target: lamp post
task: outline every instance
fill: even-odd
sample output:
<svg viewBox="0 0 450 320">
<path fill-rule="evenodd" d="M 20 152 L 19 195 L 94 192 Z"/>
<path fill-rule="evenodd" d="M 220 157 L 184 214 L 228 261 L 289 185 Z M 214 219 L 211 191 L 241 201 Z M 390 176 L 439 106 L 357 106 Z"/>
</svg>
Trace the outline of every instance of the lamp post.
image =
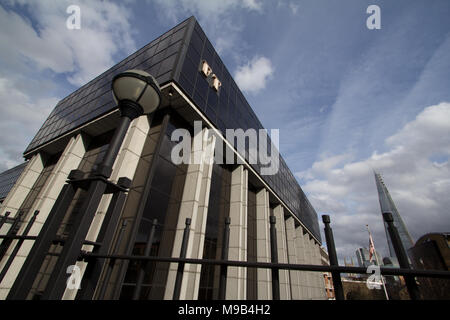
<svg viewBox="0 0 450 320">
<path fill-rule="evenodd" d="M 39 270 L 53 242 L 57 236 L 57 232 L 75 195 L 76 190 L 80 188 L 86 190 L 86 196 L 73 224 L 73 228 L 64 242 L 63 248 L 54 267 L 42 296 L 42 299 L 61 299 L 66 289 L 67 275 L 66 271 L 69 266 L 75 265 L 80 256 L 81 250 L 102 197 L 106 193 L 112 193 L 113 195 L 103 222 L 97 239 L 99 246 L 96 250 L 102 252 L 107 252 L 111 244 L 114 231 L 118 223 L 125 199 L 125 193 L 130 186 L 131 182 L 127 177 L 121 177 L 116 184 L 108 180 L 111 175 L 113 165 L 122 144 L 127 131 L 132 120 L 142 115 L 152 113 L 160 106 L 161 96 L 159 85 L 151 75 L 141 70 L 129 70 L 115 76 L 112 81 L 112 89 L 114 98 L 120 110 L 120 121 L 114 133 L 102 162 L 92 173 L 88 178 L 83 179 L 80 170 L 73 170 L 69 175 L 67 184 L 64 186 L 48 216 L 34 245 L 9 294 L 7 299 L 26 299 Z M 93 278 L 97 278 L 100 265 L 94 263 L 95 267 Z M 91 295 L 91 290 L 85 295 Z M 92 282 L 88 287 L 92 288 Z"/>
<path fill-rule="evenodd" d="M 156 110 L 160 103 L 161 99 L 159 86 L 154 78 L 149 74 L 140 70 L 129 70 L 115 76 L 112 81 L 112 89 L 114 98 L 120 110 L 121 116 L 119 125 L 115 131 L 104 159 L 101 165 L 97 168 L 96 173 L 102 177 L 109 178 L 112 172 L 112 167 L 129 126 L 132 120 L 144 114 L 149 114 Z"/>
<path fill-rule="evenodd" d="M 159 85 L 151 75 L 141 70 L 129 70 L 115 76 L 112 81 L 112 89 L 114 98 L 120 110 L 120 122 L 114 133 L 104 158 L 102 162 L 88 179 L 87 196 L 83 203 L 73 231 L 65 242 L 63 249 L 50 278 L 43 297 L 45 299 L 60 299 L 64 293 L 67 276 L 66 270 L 68 266 L 75 264 L 80 253 L 81 248 L 86 237 L 102 197 L 108 186 L 119 187 L 108 180 L 112 172 L 112 168 L 125 136 L 132 120 L 144 114 L 150 114 L 159 107 L 161 100 Z M 100 234 L 111 235 L 114 229 L 113 222 L 117 224 L 123 203 L 109 213 L 114 217 L 105 217 Z M 103 249 L 110 244 L 102 242 Z M 123 194 L 122 202 L 126 199 Z M 130 184 L 130 180 L 125 184 Z"/>
</svg>

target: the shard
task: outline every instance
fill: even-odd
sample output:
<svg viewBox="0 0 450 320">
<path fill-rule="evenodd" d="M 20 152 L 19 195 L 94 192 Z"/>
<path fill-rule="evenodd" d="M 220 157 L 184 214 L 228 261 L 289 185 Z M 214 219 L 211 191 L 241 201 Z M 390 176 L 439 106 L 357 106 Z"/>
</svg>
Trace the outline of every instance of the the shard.
<svg viewBox="0 0 450 320">
<path fill-rule="evenodd" d="M 403 245 L 406 251 L 414 245 L 413 240 L 407 229 L 405 224 L 402 219 L 390 195 L 390 194 L 379 173 L 374 172 L 376 184 L 378 192 L 381 213 L 387 212 L 391 212 L 394 220 L 394 225 L 397 229 Z M 395 251 L 393 247 L 391 239 L 389 235 L 386 222 L 384 222 L 389 251 L 391 257 L 396 257 Z"/>
</svg>

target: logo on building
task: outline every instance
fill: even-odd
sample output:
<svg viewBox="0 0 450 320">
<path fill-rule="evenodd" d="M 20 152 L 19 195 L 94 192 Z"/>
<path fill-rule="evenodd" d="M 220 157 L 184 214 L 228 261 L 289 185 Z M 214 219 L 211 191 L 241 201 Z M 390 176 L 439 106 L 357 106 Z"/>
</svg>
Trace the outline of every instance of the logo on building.
<svg viewBox="0 0 450 320">
<path fill-rule="evenodd" d="M 202 60 L 199 67 L 199 70 L 202 74 L 207 80 L 211 88 L 212 87 L 218 93 L 221 86 L 221 83 L 216 74 L 213 73 L 212 69 L 206 61 L 207 60 Z"/>
</svg>

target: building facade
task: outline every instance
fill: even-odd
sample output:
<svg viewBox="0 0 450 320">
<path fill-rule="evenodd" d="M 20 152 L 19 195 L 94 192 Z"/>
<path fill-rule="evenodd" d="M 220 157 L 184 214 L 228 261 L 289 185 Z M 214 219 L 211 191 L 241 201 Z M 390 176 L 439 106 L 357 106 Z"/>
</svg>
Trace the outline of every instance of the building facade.
<svg viewBox="0 0 450 320">
<path fill-rule="evenodd" d="M 411 258 L 413 267 L 416 269 L 433 270 L 439 270 L 450 271 L 450 233 L 430 233 L 424 235 L 418 239 L 415 245 L 409 249 L 409 255 Z M 417 279 L 420 284 L 421 295 L 425 299 L 433 299 L 446 300 L 450 299 L 450 279 L 428 278 L 421 277 Z"/>
<path fill-rule="evenodd" d="M 195 18 L 191 17 L 181 23 L 60 101 L 24 152 L 27 162 L 13 172 L 21 171 L 3 201 L 0 213 L 17 219 L 17 234 L 21 234 L 29 224 L 28 236 L 40 236 L 40 231 L 51 218 L 50 213 L 65 185 L 71 171 L 77 169 L 87 177 L 101 163 L 119 120 L 119 112 L 111 94 L 111 81 L 114 75 L 130 69 L 139 69 L 154 75 L 160 86 L 162 101 L 158 110 L 149 116 L 144 115 L 133 120 L 118 153 L 110 180 L 116 184 L 122 177 L 131 181 L 112 240 L 107 244 L 112 254 L 179 258 L 186 218 L 191 220 L 186 258 L 220 259 L 225 221 L 230 218 L 229 260 L 260 262 L 271 262 L 269 217 L 276 217 L 278 263 L 321 264 L 321 241 L 317 215 L 281 156 L 274 174 L 263 174 L 268 164 L 252 158 L 255 154 L 244 140 L 243 151 L 236 146 L 237 141 L 226 136 L 226 129 L 261 130 L 262 126 Z M 102 269 L 94 286 L 92 299 L 172 299 L 177 273 L 177 264 L 168 262 L 147 262 L 117 259 Z M 81 205 L 88 195 L 81 187 L 75 194 L 57 232 L 60 242 L 52 243 L 25 298 L 30 299 L 45 298 L 47 288 L 65 241 L 76 228 Z M 270 270 L 229 266 L 226 281 L 226 299 L 272 299 Z M 186 264 L 182 277 L 180 299 L 217 299 L 219 294 L 219 266 Z M 326 299 L 322 273 L 280 270 L 279 275 L 281 299 Z M 33 240 L 24 240 L 16 253 L 13 244 L 6 246 L 0 265 L 4 274 L 0 284 L 0 299 L 14 298 L 14 291 L 21 279 L 21 271 L 35 248 Z M 94 251 L 105 220 L 114 201 L 112 194 L 104 194 L 96 211 L 82 250 L 88 252 Z M 173 150 L 180 142 L 172 140 L 178 128 L 189 134 L 192 149 L 187 158 L 200 161 L 174 163 Z M 88 261 L 78 261 L 76 265 L 80 270 L 83 281 L 91 276 Z M 79 290 L 66 287 L 62 299 L 79 299 L 83 288 Z M 265 142 L 272 154 L 277 152 L 268 135 Z M 8 233 L 13 223 L 4 223 L 2 234 Z M 221 161 L 231 153 L 234 162 Z"/>
</svg>

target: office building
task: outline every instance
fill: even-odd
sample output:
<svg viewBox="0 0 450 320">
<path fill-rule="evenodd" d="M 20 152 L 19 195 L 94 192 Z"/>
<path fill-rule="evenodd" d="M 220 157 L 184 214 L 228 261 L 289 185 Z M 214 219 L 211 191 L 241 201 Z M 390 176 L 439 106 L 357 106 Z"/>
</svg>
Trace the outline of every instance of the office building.
<svg viewBox="0 0 450 320">
<path fill-rule="evenodd" d="M 419 238 L 414 246 L 409 249 L 409 255 L 411 258 L 414 269 L 431 270 L 437 270 L 450 271 L 450 233 L 428 233 Z M 446 300 L 450 299 L 450 279 L 428 278 L 418 277 L 418 281 L 420 285 L 420 289 L 423 299 L 441 299 Z"/>
<path fill-rule="evenodd" d="M 69 192 L 67 186 L 86 179 L 102 162 L 119 121 L 119 112 L 111 91 L 111 82 L 116 75 L 131 69 L 143 70 L 154 76 L 161 89 L 161 104 L 156 112 L 138 117 L 132 121 L 115 160 L 110 178 L 111 193 L 103 195 L 90 224 L 82 250 L 88 252 L 99 250 L 107 246 L 110 254 L 167 257 L 180 257 L 186 218 L 191 219 L 186 258 L 220 259 L 226 218 L 230 218 L 229 260 L 271 262 L 269 217 L 276 217 L 278 262 L 289 263 L 321 264 L 321 242 L 317 214 L 281 156 L 275 174 L 263 174 L 269 164 L 254 160 L 254 154 L 246 142 L 243 151 L 238 148 L 234 139 L 227 139 L 226 129 L 259 130 L 263 127 L 195 18 L 190 17 L 60 101 L 49 116 L 24 152 L 26 163 L 17 168 L 16 182 L 0 183 L 10 190 L 2 202 L 0 216 L 10 211 L 10 219 L 21 218 L 15 226 L 21 235 L 34 216 L 28 236 L 46 236 L 39 232 L 54 218 L 50 213 L 60 202 L 55 203 L 61 192 Z M 31 279 L 28 271 L 34 241 L 27 239 L 13 256 L 14 245 L 10 244 L 2 258 L 0 268 L 7 270 L 0 284 L 0 298 L 44 299 L 50 297 L 65 299 L 79 299 L 90 285 L 93 299 L 172 299 L 177 277 L 177 263 L 115 259 L 96 272 L 88 272 L 92 259 L 76 262 L 82 276 L 81 289 L 67 287 L 62 293 L 55 289 L 49 293 L 56 272 L 60 278 L 69 266 L 61 266 L 61 271 L 54 268 L 70 248 L 64 244 L 84 225 L 77 224 L 84 213 L 81 207 L 90 196 L 79 182 L 65 216 L 56 230 L 59 239 L 54 239 Z M 271 270 L 229 266 L 226 281 L 226 299 L 272 299 Z M 181 280 L 180 299 L 218 299 L 220 266 L 186 264 Z M 280 270 L 280 299 L 326 299 L 324 284 L 321 273 Z M 190 133 L 193 149 L 187 158 L 198 158 L 200 162 L 174 163 L 172 151 L 180 143 L 171 139 L 176 132 Z M 110 241 L 99 241 L 103 228 L 111 210 L 120 210 L 120 216 Z M 123 208 L 115 209 L 115 193 L 126 192 Z M 268 137 L 266 143 L 271 154 L 276 153 L 272 141 Z M 75 168 L 83 173 L 83 178 L 68 175 Z M 129 187 L 120 185 L 122 177 L 132 181 Z M 234 162 L 221 161 L 230 151 Z M 4 227 L 3 234 L 7 232 L 8 222 Z M 214 163 L 207 161 L 214 156 Z"/>
</svg>

